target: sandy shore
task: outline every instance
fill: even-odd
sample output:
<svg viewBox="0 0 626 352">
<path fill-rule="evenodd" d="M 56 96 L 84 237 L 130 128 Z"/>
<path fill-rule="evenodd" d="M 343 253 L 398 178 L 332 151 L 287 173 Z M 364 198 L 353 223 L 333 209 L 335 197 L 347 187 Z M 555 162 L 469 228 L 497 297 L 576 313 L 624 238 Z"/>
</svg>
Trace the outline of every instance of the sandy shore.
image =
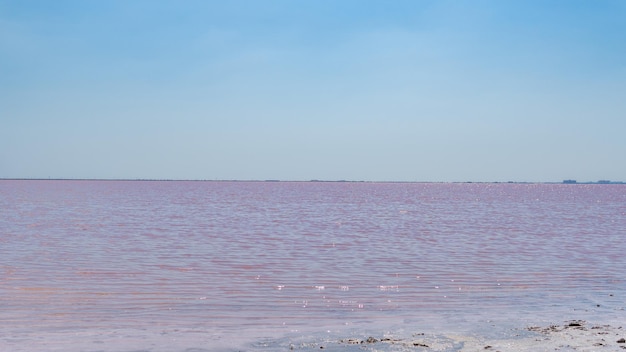
<svg viewBox="0 0 626 352">
<path fill-rule="evenodd" d="M 600 325 L 594 325 L 579 320 L 563 322 L 563 324 L 542 327 L 534 326 L 523 328 L 513 332 L 511 336 L 502 339 L 484 338 L 476 336 L 437 335 L 421 333 L 412 334 L 411 337 L 395 337 L 391 335 L 359 337 L 350 337 L 314 342 L 297 342 L 293 341 L 283 347 L 290 350 L 363 351 L 508 351 L 626 351 L 626 330 L 620 326 Z"/>
</svg>

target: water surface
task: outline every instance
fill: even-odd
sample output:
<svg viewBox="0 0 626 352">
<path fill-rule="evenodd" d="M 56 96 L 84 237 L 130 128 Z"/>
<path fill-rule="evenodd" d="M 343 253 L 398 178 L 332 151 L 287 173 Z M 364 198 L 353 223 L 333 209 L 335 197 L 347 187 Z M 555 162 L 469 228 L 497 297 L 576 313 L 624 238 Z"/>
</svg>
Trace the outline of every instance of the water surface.
<svg viewBox="0 0 626 352">
<path fill-rule="evenodd" d="M 3 180 L 0 187 L 0 344 L 18 350 L 183 351 L 190 348 L 218 349 L 248 348 L 258 341 L 299 335 L 356 331 L 472 331 L 487 334 L 513 326 L 585 319 L 600 322 L 625 322 L 626 272 L 626 185 L 352 183 L 290 182 L 23 181 Z"/>
</svg>

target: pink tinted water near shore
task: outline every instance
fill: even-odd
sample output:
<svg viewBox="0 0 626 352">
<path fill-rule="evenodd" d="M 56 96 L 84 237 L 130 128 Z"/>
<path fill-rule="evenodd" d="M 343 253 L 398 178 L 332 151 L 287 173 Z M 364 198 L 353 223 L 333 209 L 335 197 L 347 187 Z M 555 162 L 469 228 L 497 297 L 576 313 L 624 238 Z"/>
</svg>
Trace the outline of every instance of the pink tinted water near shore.
<svg viewBox="0 0 626 352">
<path fill-rule="evenodd" d="M 616 329 L 625 321 L 626 185 L 309 183 L 257 182 L 21 181 L 0 181 L 0 306 L 0 344 L 15 350 L 183 351 L 190 348 L 216 349 L 282 349 L 285 339 L 317 341 L 373 334 L 379 341 L 385 333 L 393 335 L 446 332 L 494 339 L 530 326 L 549 326 L 573 319 L 587 320 L 590 324 L 609 324 Z"/>
</svg>

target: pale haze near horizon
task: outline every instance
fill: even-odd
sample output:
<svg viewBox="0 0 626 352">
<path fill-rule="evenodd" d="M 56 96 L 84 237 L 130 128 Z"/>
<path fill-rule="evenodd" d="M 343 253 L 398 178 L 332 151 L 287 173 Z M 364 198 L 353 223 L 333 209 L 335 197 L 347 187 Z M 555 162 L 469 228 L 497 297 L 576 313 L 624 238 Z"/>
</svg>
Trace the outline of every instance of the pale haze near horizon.
<svg viewBox="0 0 626 352">
<path fill-rule="evenodd" d="M 626 181 L 626 1 L 96 1 L 0 1 L 0 178 L 85 178 L 347 180 L 400 181 L 558 181 L 565 179 Z"/>
</svg>

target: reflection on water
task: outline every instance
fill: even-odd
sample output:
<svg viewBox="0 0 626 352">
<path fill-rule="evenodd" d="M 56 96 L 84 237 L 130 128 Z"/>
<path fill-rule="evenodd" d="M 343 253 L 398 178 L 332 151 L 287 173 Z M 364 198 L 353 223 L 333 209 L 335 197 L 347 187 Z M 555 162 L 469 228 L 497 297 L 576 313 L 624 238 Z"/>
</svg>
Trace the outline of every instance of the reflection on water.
<svg viewBox="0 0 626 352">
<path fill-rule="evenodd" d="M 0 327 L 5 334 L 76 329 L 158 327 L 162 330 L 199 326 L 204 332 L 229 331 L 267 334 L 346 326 L 374 327 L 395 324 L 456 327 L 503 317 L 522 320 L 568 318 L 572 313 L 624 320 L 626 254 L 626 185 L 305 183 L 234 182 L 8 181 L 0 181 Z"/>
</svg>

